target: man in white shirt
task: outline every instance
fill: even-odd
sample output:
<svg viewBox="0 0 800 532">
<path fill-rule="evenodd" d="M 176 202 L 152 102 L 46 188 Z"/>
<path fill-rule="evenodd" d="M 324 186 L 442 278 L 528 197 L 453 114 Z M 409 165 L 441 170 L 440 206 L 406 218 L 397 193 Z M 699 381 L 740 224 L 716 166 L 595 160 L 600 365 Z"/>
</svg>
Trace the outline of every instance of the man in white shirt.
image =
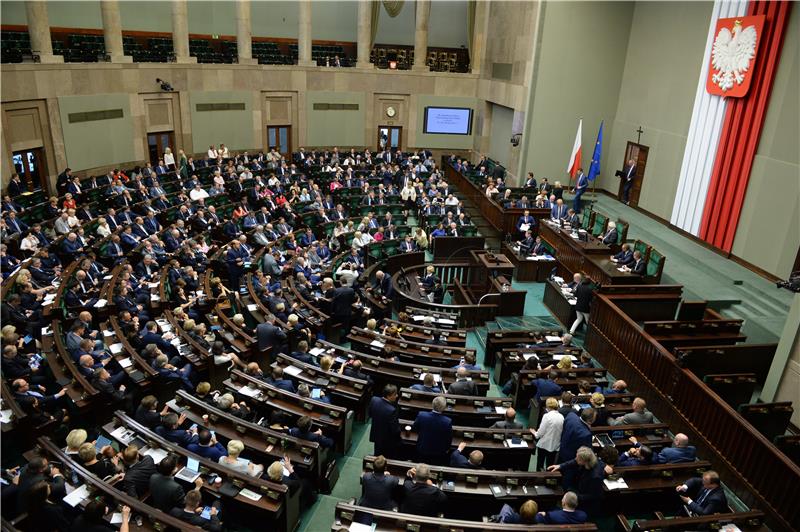
<svg viewBox="0 0 800 532">
<path fill-rule="evenodd" d="M 209 197 L 208 192 L 203 189 L 199 183 L 197 183 L 194 188 L 190 191 L 189 195 L 192 201 L 197 201 L 201 199 L 205 199 Z"/>
</svg>

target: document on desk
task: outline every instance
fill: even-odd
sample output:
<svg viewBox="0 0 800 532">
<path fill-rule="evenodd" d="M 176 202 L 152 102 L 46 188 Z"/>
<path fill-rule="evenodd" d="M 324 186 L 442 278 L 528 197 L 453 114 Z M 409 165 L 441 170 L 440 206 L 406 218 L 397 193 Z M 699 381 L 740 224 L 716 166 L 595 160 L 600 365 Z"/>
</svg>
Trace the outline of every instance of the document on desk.
<svg viewBox="0 0 800 532">
<path fill-rule="evenodd" d="M 436 321 L 441 324 L 451 325 L 455 325 L 455 321 L 451 319 L 445 318 L 440 318 Z"/>
<path fill-rule="evenodd" d="M 622 477 L 617 480 L 604 479 L 603 481 L 605 485 L 608 490 L 616 490 L 627 489 L 628 486 Z"/>
<path fill-rule="evenodd" d="M 570 357 L 573 362 L 577 362 L 577 357 L 571 355 L 565 354 L 553 354 L 552 357 L 554 361 L 559 361 L 563 358 L 566 357 Z"/>
<path fill-rule="evenodd" d="M 246 488 L 240 491 L 239 494 L 253 501 L 257 501 L 261 499 L 262 497 L 261 495 L 250 490 Z"/>
<path fill-rule="evenodd" d="M 239 389 L 239 393 L 248 397 L 256 397 L 260 394 L 260 390 L 257 388 L 252 387 L 248 386 L 244 386 Z"/>
<path fill-rule="evenodd" d="M 123 344 L 121 343 L 117 343 L 109 345 L 109 350 L 113 355 L 117 355 L 123 351 Z"/>
<path fill-rule="evenodd" d="M 94 305 L 95 308 L 102 308 L 106 306 L 108 302 L 106 299 L 98 299 L 96 303 Z"/>
<path fill-rule="evenodd" d="M 505 440 L 508 447 L 511 448 L 528 448 L 528 444 L 525 440 L 521 440 L 517 443 L 513 443 L 513 439 L 509 438 Z"/>
<path fill-rule="evenodd" d="M 292 365 L 284 367 L 284 373 L 295 377 L 301 374 L 303 370 L 302 369 Z"/>
<path fill-rule="evenodd" d="M 374 341 L 370 342 L 370 346 L 376 347 L 378 348 L 382 348 L 386 345 L 385 344 L 377 340 L 372 340 Z"/>
<path fill-rule="evenodd" d="M 258 309 L 258 305 L 256 304 L 248 304 L 247 307 L 248 311 L 253 312 L 257 311 Z"/>
<path fill-rule="evenodd" d="M 318 347 L 314 347 L 309 351 L 312 355 L 316 356 L 320 356 L 324 354 L 326 349 Z"/>
<path fill-rule="evenodd" d="M 495 409 L 496 413 L 504 416 L 508 408 L 500 406 L 496 406 Z"/>
<path fill-rule="evenodd" d="M 113 438 L 127 445 L 129 443 L 133 440 L 133 436 L 129 430 L 124 426 L 125 425 L 118 427 L 113 431 L 110 434 Z"/>
<path fill-rule="evenodd" d="M 112 330 L 103 330 L 103 335 L 104 337 L 108 337 L 115 336 L 115 332 Z"/>
<path fill-rule="evenodd" d="M 129 357 L 125 358 L 118 361 L 120 365 L 123 369 L 132 366 L 133 363 L 131 358 Z"/>
<path fill-rule="evenodd" d="M 8 409 L 3 409 L 5 410 L 0 410 L 0 423 L 6 424 L 11 422 L 12 418 L 12 410 Z"/>
<path fill-rule="evenodd" d="M 90 492 L 87 485 L 84 484 L 77 488 L 73 490 L 67 495 L 62 500 L 69 505 L 74 508 L 90 496 Z"/>
<path fill-rule="evenodd" d="M 351 532 L 372 532 L 376 530 L 376 523 L 369 525 L 364 524 L 355 522 L 351 522 L 347 529 Z"/>
<path fill-rule="evenodd" d="M 143 454 L 150 456 L 153 458 L 155 464 L 159 464 L 168 454 L 166 450 L 158 448 L 148 448 Z"/>
<path fill-rule="evenodd" d="M 551 342 L 560 343 L 562 340 L 562 338 L 558 336 L 545 335 L 545 339 L 547 342 Z"/>
</svg>

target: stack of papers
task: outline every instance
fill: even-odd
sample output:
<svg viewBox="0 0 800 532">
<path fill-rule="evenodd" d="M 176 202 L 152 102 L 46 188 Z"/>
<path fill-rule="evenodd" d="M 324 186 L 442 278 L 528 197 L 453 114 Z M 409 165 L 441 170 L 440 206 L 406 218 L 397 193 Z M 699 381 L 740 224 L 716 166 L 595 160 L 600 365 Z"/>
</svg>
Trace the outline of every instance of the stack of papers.
<svg viewBox="0 0 800 532">
<path fill-rule="evenodd" d="M 133 433 L 124 426 L 120 426 L 110 433 L 112 437 L 126 445 L 132 441 L 135 437 L 135 433 Z"/>
<path fill-rule="evenodd" d="M 295 366 L 288 366 L 284 368 L 284 373 L 289 375 L 292 376 L 296 376 L 302 373 L 302 369 L 299 368 Z"/>
<path fill-rule="evenodd" d="M 248 311 L 253 312 L 257 311 L 258 307 L 258 305 L 256 304 L 248 304 L 247 307 Z"/>
<path fill-rule="evenodd" d="M 168 454 L 167 450 L 161 449 L 151 448 L 147 448 L 143 453 L 144 455 L 151 456 L 153 459 L 155 464 L 159 464 Z"/>
<path fill-rule="evenodd" d="M 133 363 L 131 358 L 130 357 L 126 358 L 125 358 L 118 361 L 119 363 L 122 368 L 126 368 L 132 366 Z"/>
<path fill-rule="evenodd" d="M 69 505 L 74 508 L 86 499 L 90 497 L 90 492 L 87 486 L 85 484 L 73 490 L 67 495 L 62 500 Z"/>
<path fill-rule="evenodd" d="M 103 334 L 104 337 L 108 337 L 115 336 L 115 332 L 112 330 L 105 330 L 104 329 Z"/>
<path fill-rule="evenodd" d="M 248 397 L 256 397 L 260 394 L 260 390 L 257 388 L 253 388 L 249 386 L 243 386 L 243 387 L 239 389 L 239 393 Z"/>
<path fill-rule="evenodd" d="M 94 305 L 95 308 L 102 308 L 106 306 L 107 304 L 107 300 L 105 299 L 98 299 L 96 303 Z"/>
<path fill-rule="evenodd" d="M 109 350 L 113 355 L 117 355 L 123 351 L 123 344 L 121 343 L 117 343 L 109 345 Z"/>
<path fill-rule="evenodd" d="M 614 490 L 627 489 L 628 487 L 626 483 L 622 477 L 617 480 L 604 479 L 604 483 L 607 489 Z"/>
</svg>

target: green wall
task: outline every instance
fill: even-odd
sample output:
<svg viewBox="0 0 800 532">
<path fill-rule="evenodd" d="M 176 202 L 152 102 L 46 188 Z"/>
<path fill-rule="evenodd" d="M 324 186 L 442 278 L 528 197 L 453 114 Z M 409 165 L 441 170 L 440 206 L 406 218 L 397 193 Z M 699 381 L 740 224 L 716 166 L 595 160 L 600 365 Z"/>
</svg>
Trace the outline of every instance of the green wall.
<svg viewBox="0 0 800 532">
<path fill-rule="evenodd" d="M 492 103 L 491 106 L 491 118 L 489 156 L 505 166 L 509 164 L 510 144 L 514 110 L 504 106 Z"/>
<path fill-rule="evenodd" d="M 336 1 L 312 1 L 312 39 L 353 42 L 357 41 L 357 25 L 358 3 L 353 0 Z M 291 1 L 265 1 L 255 0 L 251 2 L 252 35 L 257 37 L 298 38 L 298 3 Z M 430 27 L 436 30 L 429 33 L 430 46 L 458 47 L 467 45 L 467 2 L 463 0 L 431 2 Z M 236 35 L 235 4 L 229 0 L 189 0 L 188 6 L 189 32 L 200 34 Z M 123 30 L 172 32 L 171 2 L 167 0 L 119 0 L 121 22 Z M 102 17 L 98 0 L 51 0 L 47 3 L 50 26 L 59 27 L 102 29 Z M 406 2 L 398 18 L 390 18 L 382 8 L 378 43 L 414 45 L 415 2 Z M 0 5 L 0 14 L 3 24 L 27 25 L 24 0 L 4 0 Z"/>
<path fill-rule="evenodd" d="M 544 19 L 540 45 L 539 62 L 526 118 L 527 139 L 523 137 L 523 143 L 528 147 L 524 151 L 520 168 L 522 172 L 532 170 L 539 178 L 548 177 L 550 181 L 568 181 L 566 170 L 579 118 L 583 117 L 583 166 L 587 171 L 601 120 L 605 120 L 604 136 L 611 139 L 625 60 L 634 4 L 625 2 L 591 2 L 547 2 L 544 7 Z M 613 172 L 609 165 L 603 164 L 603 173 Z"/>
<path fill-rule="evenodd" d="M 307 146 L 338 146 L 342 147 L 353 146 L 365 146 L 366 109 L 365 96 L 364 92 L 343 92 L 311 91 L 306 93 L 306 102 Z M 337 103 L 358 104 L 358 110 L 314 110 L 314 103 Z"/>
<path fill-rule="evenodd" d="M 792 9 L 789 24 L 761 135 L 732 249 L 733 254 L 785 279 L 791 272 L 800 242 L 800 150 L 798 150 L 800 105 L 797 88 L 800 83 L 800 14 L 797 9 Z"/>
<path fill-rule="evenodd" d="M 222 143 L 232 150 L 249 150 L 257 147 L 254 137 L 253 93 L 246 91 L 221 91 L 217 92 L 189 92 L 193 152 L 205 153 L 210 145 L 218 146 Z M 245 103 L 245 111 L 197 111 L 196 105 L 200 103 L 241 103 Z"/>
<path fill-rule="evenodd" d="M 712 2 L 636 2 L 630 38 L 612 135 L 606 136 L 603 171 L 598 187 L 617 193 L 619 181 L 613 171 L 622 168 L 627 141 L 636 141 L 639 125 L 644 129 L 641 143 L 650 147 L 644 181 L 638 205 L 664 219 L 670 218 L 675 197 L 704 52 L 712 6 Z"/>
<path fill-rule="evenodd" d="M 423 95 L 411 95 L 411 109 L 416 109 L 416 125 L 414 129 L 415 137 L 409 140 L 414 143 L 411 147 L 438 149 L 445 149 L 468 150 L 473 148 L 476 127 L 478 107 L 476 98 Z M 467 135 L 424 134 L 424 109 L 429 106 L 452 107 L 467 107 L 473 109 L 472 124 L 472 133 Z"/>
<path fill-rule="evenodd" d="M 66 96 L 58 97 L 58 102 L 68 166 L 77 170 L 87 169 L 133 161 L 137 159 L 134 148 L 133 123 L 130 107 L 130 96 L 126 94 L 99 94 L 88 96 Z M 70 123 L 67 116 L 71 113 L 106 110 L 122 109 L 124 118 L 75 123 Z"/>
</svg>

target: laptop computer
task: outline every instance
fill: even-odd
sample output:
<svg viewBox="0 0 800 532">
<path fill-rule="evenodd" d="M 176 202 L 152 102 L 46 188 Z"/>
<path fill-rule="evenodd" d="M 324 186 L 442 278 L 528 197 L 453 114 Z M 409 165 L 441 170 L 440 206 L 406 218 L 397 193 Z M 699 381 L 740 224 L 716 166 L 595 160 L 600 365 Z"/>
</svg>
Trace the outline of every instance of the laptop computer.
<svg viewBox="0 0 800 532">
<path fill-rule="evenodd" d="M 187 458 L 187 462 L 186 466 L 179 471 L 175 476 L 177 478 L 185 481 L 189 483 L 193 483 L 200 475 L 199 470 L 199 460 L 192 458 Z"/>
</svg>

